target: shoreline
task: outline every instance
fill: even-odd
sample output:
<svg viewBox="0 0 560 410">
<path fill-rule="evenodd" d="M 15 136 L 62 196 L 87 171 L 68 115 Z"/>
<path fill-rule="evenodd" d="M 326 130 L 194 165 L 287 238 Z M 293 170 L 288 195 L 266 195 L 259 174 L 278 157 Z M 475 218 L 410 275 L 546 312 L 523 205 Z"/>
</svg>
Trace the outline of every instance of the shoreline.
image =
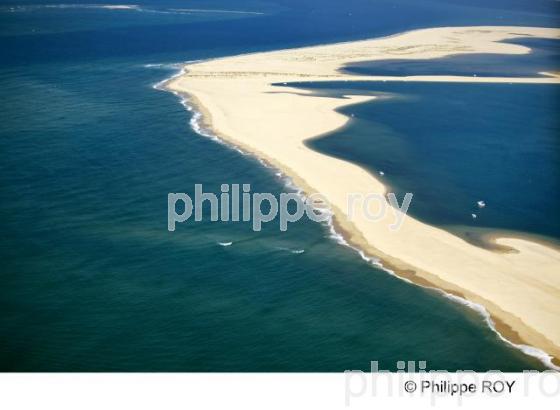
<svg viewBox="0 0 560 410">
<path fill-rule="evenodd" d="M 211 130 L 221 139 L 253 155 L 289 177 L 295 185 L 307 193 L 320 192 L 324 194 L 325 190 L 318 189 L 313 185 L 321 185 L 309 181 L 304 177 L 312 175 L 303 175 L 294 167 L 271 155 L 267 146 L 260 147 L 253 140 L 249 141 L 232 136 L 240 133 L 223 130 L 229 119 L 223 118 L 224 105 L 219 106 L 222 110 L 222 118 L 215 118 L 212 112 L 219 113 L 216 106 L 212 106 L 219 93 L 212 93 L 211 97 L 204 92 L 208 89 L 219 88 L 227 82 L 235 88 L 242 85 L 241 89 L 233 90 L 233 95 L 245 94 L 246 86 L 252 82 L 256 84 L 253 95 L 249 93 L 254 100 L 259 101 L 259 94 L 267 94 L 278 93 L 270 83 L 278 83 L 295 82 L 293 78 L 299 79 L 304 78 L 308 81 L 331 81 L 333 76 L 319 73 L 307 77 L 307 73 L 293 73 L 289 72 L 284 74 L 267 71 L 262 69 L 248 72 L 239 69 L 238 63 L 243 69 L 243 64 L 238 62 L 247 56 L 258 57 L 283 54 L 303 53 L 304 58 L 306 50 L 347 46 L 355 46 L 356 43 L 385 41 L 378 39 L 341 43 L 331 46 L 316 46 L 308 48 L 283 50 L 276 52 L 268 52 L 247 54 L 242 57 L 228 57 L 187 65 L 182 72 L 163 83 L 164 88 L 181 96 L 186 95 L 193 108 L 199 110 L 204 128 Z M 559 364 L 560 350 L 558 345 L 539 332 L 527 325 L 515 315 L 503 309 L 489 298 L 462 287 L 458 284 L 448 281 L 449 277 L 432 273 L 427 269 L 403 260 L 402 255 L 389 254 L 378 246 L 379 241 L 373 241 L 364 234 L 363 226 L 359 227 L 353 222 L 345 220 L 345 213 L 335 205 L 340 205 L 340 201 L 334 203 L 330 199 L 331 209 L 333 213 L 333 225 L 335 232 L 342 232 L 342 236 L 349 246 L 362 253 L 364 257 L 372 257 L 381 261 L 384 269 L 392 271 L 397 276 L 421 286 L 432 288 L 450 295 L 454 298 L 458 297 L 468 304 L 474 303 L 483 307 L 488 314 L 491 326 L 503 340 L 529 354 L 524 348 L 528 346 L 533 346 L 552 355 L 552 363 L 547 363 L 542 355 L 532 354 L 548 365 Z M 339 107 L 371 100 L 371 97 L 354 95 L 343 101 L 327 104 L 317 104 L 317 98 L 326 103 L 327 97 L 311 97 L 300 89 L 283 86 L 291 94 L 290 99 L 305 98 L 314 98 L 315 107 L 325 114 L 333 115 L 332 111 Z M 437 77 L 436 81 L 495 82 L 499 80 L 503 82 L 557 82 L 557 78 L 513 78 L 497 79 L 493 78 Z M 349 118 L 341 114 L 334 112 L 337 121 L 320 134 L 302 131 L 298 139 L 293 138 L 294 142 L 302 142 L 343 126 L 348 122 Z M 352 168 L 350 175 L 355 174 L 355 167 L 367 174 L 367 180 L 376 182 L 375 191 L 385 192 L 386 187 L 377 180 L 374 175 L 354 165 L 313 152 L 312 158 L 315 162 L 324 160 L 316 157 L 330 158 L 329 162 L 344 163 Z M 213 69 L 216 64 L 221 68 L 229 60 L 234 60 L 230 67 L 233 71 L 220 72 L 208 71 L 194 72 L 190 71 L 191 66 L 195 71 L 197 65 L 206 65 Z M 501 242 L 505 241 L 507 246 L 522 248 L 528 243 L 535 244 L 524 239 L 507 238 L 498 238 Z M 375 78 L 338 73 L 333 77 L 352 81 L 357 78 L 367 81 L 371 81 Z M 482 28 L 455 28 L 418 30 L 421 32 L 454 31 L 464 30 L 468 32 L 474 30 L 480 32 Z M 406 224 L 413 221 L 423 229 L 431 228 L 434 234 L 438 229 L 418 222 L 407 216 Z M 469 249 L 472 245 L 450 234 L 446 234 L 461 242 L 453 244 Z M 432 81 L 434 77 L 425 77 L 406 78 L 405 81 Z M 403 81 L 403 77 L 391 78 L 379 77 L 385 80 Z M 391 41 L 399 40 L 402 35 L 392 35 Z M 500 27 L 494 30 L 504 33 L 508 28 Z M 298 150 L 311 150 L 304 146 L 296 146 Z M 526 31 L 528 28 L 514 27 L 518 31 Z M 484 28 L 484 32 L 493 33 L 492 29 Z M 341 68 L 343 64 L 337 61 L 336 68 Z M 269 145 L 278 148 L 278 140 L 275 144 Z M 520 46 L 513 46 L 518 53 Z M 541 32 L 547 29 L 534 29 Z M 555 300 L 557 307 L 560 301 Z M 215 80 L 220 83 L 216 87 Z M 226 104 L 227 109 L 233 108 Z M 186 79 L 186 85 L 181 83 Z M 271 95 L 266 95 L 269 101 Z M 470 50 L 462 52 L 476 52 Z M 232 96 L 225 95 L 225 99 Z M 406 32 L 409 37 L 411 32 Z M 556 255 L 552 255 L 555 261 Z M 554 285 L 556 293 L 556 282 Z"/>
<path fill-rule="evenodd" d="M 361 258 L 375 267 L 399 279 L 411 284 L 438 292 L 442 296 L 466 307 L 482 317 L 491 330 L 505 343 L 540 361 L 546 366 L 556 370 L 560 369 L 560 360 L 554 356 L 550 356 L 545 351 L 529 346 L 523 338 L 514 329 L 499 318 L 493 315 L 481 304 L 470 301 L 463 293 L 450 287 L 444 285 L 393 266 L 388 262 L 369 255 L 361 248 L 359 242 L 354 243 L 350 238 L 353 234 L 344 229 L 338 222 L 334 214 L 328 224 L 331 229 L 331 238 L 340 245 L 348 247 L 358 253 Z M 294 177 L 290 176 L 285 170 L 278 168 L 266 158 L 262 158 L 251 152 L 234 140 L 220 134 L 212 128 L 209 112 L 194 97 L 184 92 L 175 94 L 189 101 L 190 111 L 196 110 L 200 114 L 201 128 L 194 130 L 202 136 L 213 140 L 239 152 L 243 155 L 250 155 L 267 168 L 276 170 L 289 179 L 285 183 L 289 188 L 296 189 L 301 193 L 309 191 L 301 187 L 306 183 L 294 184 Z M 486 239 L 493 242 L 501 237 L 493 236 Z M 209 135 L 201 130 L 211 131 L 214 135 Z M 518 233 L 517 238 L 523 239 L 522 235 Z"/>
</svg>

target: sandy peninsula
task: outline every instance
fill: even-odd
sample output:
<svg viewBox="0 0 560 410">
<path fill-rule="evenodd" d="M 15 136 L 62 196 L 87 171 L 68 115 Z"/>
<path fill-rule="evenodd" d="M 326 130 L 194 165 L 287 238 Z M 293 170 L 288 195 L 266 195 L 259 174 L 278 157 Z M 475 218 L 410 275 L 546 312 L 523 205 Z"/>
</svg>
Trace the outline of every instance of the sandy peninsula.
<svg viewBox="0 0 560 410">
<path fill-rule="evenodd" d="M 317 96 L 297 88 L 272 84 L 306 81 L 360 80 L 492 82 L 559 83 L 560 77 L 553 75 L 530 78 L 490 78 L 445 76 L 379 77 L 347 75 L 340 68 L 349 63 L 391 58 L 406 59 L 430 59 L 452 54 L 479 53 L 523 54 L 531 52 L 527 47 L 500 42 L 504 40 L 526 37 L 560 38 L 560 29 L 520 27 L 453 27 L 418 30 L 384 38 L 236 56 L 189 64 L 182 75 L 171 80 L 165 85 L 169 90 L 187 94 L 204 115 L 205 122 L 220 137 L 262 158 L 287 174 L 307 193 L 319 192 L 327 198 L 333 211 L 336 225 L 344 234 L 346 240 L 369 255 L 379 258 L 385 266 L 419 284 L 434 286 L 484 306 L 490 314 L 499 332 L 511 342 L 537 348 L 551 355 L 557 365 L 560 357 L 560 251 L 551 245 L 520 238 L 497 238 L 497 243 L 513 248 L 513 252 L 500 252 L 475 246 L 450 233 L 408 217 L 398 232 L 389 228 L 394 220 L 392 216 L 373 222 L 360 212 L 348 219 L 348 193 L 372 193 L 385 194 L 386 188 L 374 175 L 357 165 L 321 154 L 305 146 L 305 141 L 344 126 L 350 119 L 337 111 L 341 107 L 371 100 L 371 96 L 351 95 L 346 99 Z"/>
</svg>

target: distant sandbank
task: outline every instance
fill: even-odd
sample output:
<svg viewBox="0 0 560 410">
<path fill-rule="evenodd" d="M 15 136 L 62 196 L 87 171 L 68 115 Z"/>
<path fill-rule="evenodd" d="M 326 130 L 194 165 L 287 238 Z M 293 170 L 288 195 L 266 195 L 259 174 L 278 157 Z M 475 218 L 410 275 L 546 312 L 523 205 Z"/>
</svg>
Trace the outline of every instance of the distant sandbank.
<svg viewBox="0 0 560 410">
<path fill-rule="evenodd" d="M 327 198 L 333 211 L 336 225 L 344 234 L 346 240 L 369 255 L 380 259 L 386 267 L 418 284 L 433 286 L 484 306 L 491 316 L 501 334 L 513 343 L 535 347 L 551 355 L 558 365 L 560 356 L 560 252 L 556 247 L 519 237 L 494 238 L 496 243 L 516 251 L 506 252 L 476 246 L 446 231 L 408 217 L 399 231 L 389 229 L 394 220 L 390 216 L 374 222 L 359 214 L 348 220 L 348 193 L 386 193 L 386 188 L 374 175 L 357 165 L 321 154 L 306 147 L 305 141 L 344 126 L 350 119 L 336 110 L 342 107 L 372 100 L 373 96 L 351 95 L 344 99 L 314 95 L 310 92 L 285 85 L 290 82 L 339 81 L 433 81 L 535 83 L 560 83 L 560 79 L 555 72 L 546 77 L 524 78 L 442 76 L 380 77 L 350 75 L 340 71 L 343 66 L 352 63 L 392 58 L 405 59 L 432 59 L 454 54 L 481 53 L 524 54 L 531 52 L 528 47 L 500 41 L 527 37 L 560 38 L 560 29 L 522 27 L 450 27 L 418 30 L 384 38 L 236 56 L 188 64 L 183 74 L 170 80 L 166 85 L 169 90 L 187 94 L 203 114 L 205 123 L 220 137 L 254 154 L 280 169 L 308 194 L 318 192 Z"/>
</svg>

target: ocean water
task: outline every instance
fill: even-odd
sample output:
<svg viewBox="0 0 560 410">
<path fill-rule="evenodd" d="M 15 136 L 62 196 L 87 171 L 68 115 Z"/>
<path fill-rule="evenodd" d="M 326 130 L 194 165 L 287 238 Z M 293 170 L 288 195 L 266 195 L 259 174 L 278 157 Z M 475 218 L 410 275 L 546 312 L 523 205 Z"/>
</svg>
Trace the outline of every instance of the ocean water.
<svg viewBox="0 0 560 410">
<path fill-rule="evenodd" d="M 193 192 L 195 183 L 203 184 L 205 191 L 219 192 L 220 184 L 250 183 L 253 191 L 277 194 L 294 189 L 275 170 L 264 167 L 259 161 L 193 131 L 192 116 L 174 95 L 157 90 L 153 85 L 177 72 L 178 62 L 253 51 L 386 35 L 413 28 L 457 24 L 507 24 L 554 25 L 556 1 L 523 2 L 411 1 L 305 1 L 227 1 L 140 1 L 130 9 L 109 8 L 85 2 L 60 3 L 40 1 L 0 3 L 0 95 L 2 102 L 0 129 L 0 261 L 0 369 L 4 371 L 338 371 L 369 368 L 371 360 L 378 360 L 383 368 L 395 369 L 397 360 L 427 360 L 429 369 L 516 370 L 545 368 L 541 361 L 502 341 L 479 312 L 449 299 L 439 292 L 406 283 L 361 257 L 357 252 L 337 242 L 329 227 L 302 219 L 282 234 L 272 222 L 260 232 L 253 232 L 248 223 L 196 223 L 180 225 L 174 233 L 167 232 L 167 193 Z"/>
<path fill-rule="evenodd" d="M 424 75 L 444 75 L 486 77 L 533 77 L 546 76 L 545 73 L 552 72 L 559 69 L 560 49 L 560 40 L 536 38 L 521 38 L 503 42 L 530 47 L 530 53 L 517 55 L 483 54 L 453 55 L 437 59 L 423 60 L 398 59 L 380 60 L 349 65 L 344 69 L 347 73 L 362 75 L 399 76 Z"/>
<path fill-rule="evenodd" d="M 353 118 L 348 126 L 308 143 L 311 147 L 327 154 L 361 164 L 382 180 L 401 198 L 409 191 L 414 194 L 409 213 L 414 217 L 457 233 L 488 233 L 488 229 L 541 236 L 556 243 L 560 238 L 560 218 L 557 211 L 560 207 L 560 122 L 557 115 L 560 108 L 560 86 L 544 84 L 484 84 L 389 82 L 340 82 L 320 85 L 301 84 L 306 88 L 340 94 L 363 93 L 379 96 L 373 102 L 345 108 L 341 111 Z M 477 201 L 485 201 L 485 208 L 478 207 Z"/>
</svg>

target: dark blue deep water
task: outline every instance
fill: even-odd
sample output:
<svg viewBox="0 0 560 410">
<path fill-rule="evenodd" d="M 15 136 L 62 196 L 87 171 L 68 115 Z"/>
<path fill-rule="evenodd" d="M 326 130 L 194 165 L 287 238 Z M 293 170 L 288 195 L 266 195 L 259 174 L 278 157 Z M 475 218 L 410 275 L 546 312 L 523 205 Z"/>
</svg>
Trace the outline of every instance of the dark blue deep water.
<svg viewBox="0 0 560 410">
<path fill-rule="evenodd" d="M 401 197 L 408 191 L 415 195 L 409 212 L 423 221 L 453 230 L 478 227 L 522 232 L 545 236 L 556 241 L 560 239 L 560 165 L 560 86 L 543 84 L 477 84 L 409 82 L 345 82 L 319 85 L 301 84 L 306 88 L 340 94 L 371 94 L 379 97 L 371 103 L 343 108 L 343 112 L 354 119 L 346 128 L 310 142 L 312 148 L 362 165 L 377 174 L 382 171 L 384 176 L 377 175 Z M 481 210 L 477 204 L 481 199 L 487 204 Z"/>
<path fill-rule="evenodd" d="M 257 161 L 199 135 L 189 128 L 189 115 L 175 96 L 153 89 L 153 84 L 173 74 L 171 63 L 248 52 L 379 36 L 419 27 L 474 24 L 556 25 L 556 1 L 465 1 L 343 1 L 249 0 L 235 1 L 137 1 L 135 10 L 114 10 L 74 0 L 65 4 L 37 0 L 0 2 L 0 225 L 0 371 L 320 371 L 367 370 L 371 360 L 378 360 L 384 368 L 394 369 L 398 360 L 426 360 L 430 369 L 516 370 L 544 368 L 539 361 L 503 343 L 477 313 L 447 299 L 437 292 L 409 285 L 376 268 L 330 238 L 327 227 L 304 219 L 282 234 L 272 223 L 256 234 L 248 224 L 204 222 L 182 225 L 173 233 L 167 231 L 167 193 L 193 191 L 195 183 L 202 183 L 207 191 L 219 192 L 220 184 L 251 183 L 253 191 L 279 193 L 288 190 L 283 182 Z M 499 160 L 493 172 L 487 173 L 493 147 L 471 169 L 450 161 L 448 152 L 415 163 L 429 188 L 448 166 L 450 178 L 459 178 L 464 184 L 453 207 L 440 206 L 431 214 L 421 208 L 434 198 L 418 199 L 418 216 L 451 224 L 467 224 L 460 218 L 476 198 L 490 202 L 482 224 L 557 235 L 557 221 L 548 233 L 536 217 L 511 227 L 511 213 L 501 218 L 493 204 L 506 202 L 508 193 L 492 194 L 492 184 L 503 183 L 503 173 L 516 177 L 528 171 L 523 188 L 539 187 L 538 196 L 557 193 L 557 179 L 549 178 L 558 140 L 526 138 L 533 156 L 524 156 L 512 148 L 511 159 L 521 162 L 519 168 L 503 170 L 508 158 Z M 490 93 L 490 87 L 424 85 L 406 89 L 374 86 L 372 90 L 406 95 L 403 102 L 381 102 L 376 125 L 385 131 L 374 143 L 392 151 L 393 143 L 382 139 L 394 135 L 409 143 L 408 129 L 391 129 L 391 103 L 409 111 L 430 93 L 467 93 L 470 102 Z M 518 86 L 496 90 L 524 103 L 516 111 L 539 122 L 548 115 L 550 87 Z M 384 160 L 381 151 L 370 157 L 347 157 L 374 169 L 385 168 L 390 183 L 404 191 L 422 180 L 404 169 L 395 150 L 395 160 Z M 430 130 L 429 113 L 417 114 L 426 146 L 438 149 Z M 486 144 L 503 144 L 503 131 L 487 130 Z M 469 134 L 484 126 L 483 118 L 464 131 L 463 149 Z M 534 200 L 539 212 L 549 212 L 539 196 Z M 452 181 L 439 181 L 444 189 L 455 189 Z M 374 111 L 369 104 L 354 109 Z M 495 102 L 502 115 L 506 115 L 500 101 Z M 486 176 L 496 180 L 475 183 Z M 358 129 L 351 138 L 362 138 Z M 218 242 L 234 242 L 223 248 Z M 422 155 L 413 147 L 415 159 Z M 543 158 L 546 143 L 550 150 Z"/>
<path fill-rule="evenodd" d="M 484 54 L 453 55 L 437 59 L 421 60 L 399 59 L 379 60 L 370 62 L 356 63 L 345 68 L 346 73 L 365 75 L 398 76 L 425 75 L 444 75 L 486 77 L 536 77 L 543 76 L 548 72 L 554 72 L 559 69 L 560 47 L 558 40 L 534 38 L 523 38 L 505 42 L 529 47 L 531 50 L 529 55 L 523 54 L 518 55 Z"/>
</svg>

